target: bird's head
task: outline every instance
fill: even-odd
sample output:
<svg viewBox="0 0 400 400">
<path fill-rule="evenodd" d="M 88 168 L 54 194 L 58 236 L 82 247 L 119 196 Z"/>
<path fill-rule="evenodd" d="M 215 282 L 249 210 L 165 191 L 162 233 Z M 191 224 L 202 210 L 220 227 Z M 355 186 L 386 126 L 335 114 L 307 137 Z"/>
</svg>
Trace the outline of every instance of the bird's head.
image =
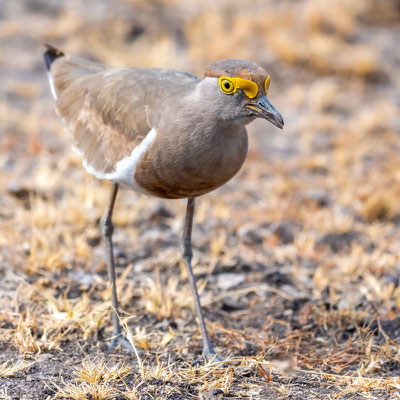
<svg viewBox="0 0 400 400">
<path fill-rule="evenodd" d="M 282 129 L 284 124 L 282 116 L 271 104 L 267 98 L 267 94 L 270 82 L 270 77 L 263 68 L 256 64 L 248 61 L 237 59 L 225 59 L 210 64 L 206 69 L 204 78 L 202 82 L 203 89 L 207 94 L 211 106 L 215 108 L 217 112 L 220 112 L 223 119 L 229 119 L 237 121 L 247 121 L 251 120 L 255 117 L 264 118 L 276 126 Z"/>
</svg>

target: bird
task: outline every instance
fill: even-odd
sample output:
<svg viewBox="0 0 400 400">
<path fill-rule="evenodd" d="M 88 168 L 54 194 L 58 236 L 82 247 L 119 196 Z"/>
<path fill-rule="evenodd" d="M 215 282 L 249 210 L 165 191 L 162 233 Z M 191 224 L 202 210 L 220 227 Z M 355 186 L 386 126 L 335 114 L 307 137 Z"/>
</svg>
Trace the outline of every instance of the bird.
<svg viewBox="0 0 400 400">
<path fill-rule="evenodd" d="M 171 69 L 128 67 L 110 67 L 68 55 L 52 46 L 45 45 L 44 59 L 56 110 L 72 140 L 73 149 L 82 157 L 82 164 L 88 173 L 101 180 L 111 181 L 111 190 L 106 209 L 100 223 L 107 256 L 107 268 L 111 294 L 113 332 L 109 348 L 120 346 L 132 350 L 132 346 L 126 338 L 121 325 L 116 283 L 116 276 L 112 237 L 114 230 L 112 216 L 119 187 L 143 194 L 166 199 L 187 199 L 186 213 L 184 218 L 181 252 L 194 300 L 194 306 L 203 341 L 202 355 L 201 359 L 207 362 L 218 362 L 225 359 L 216 353 L 209 337 L 192 268 L 192 249 L 191 238 L 196 199 L 228 182 L 241 168 L 247 156 L 249 147 L 246 126 L 257 118 L 263 118 L 282 130 L 284 123 L 282 116 L 272 105 L 267 98 L 271 78 L 262 67 L 253 62 L 234 58 L 215 61 L 208 65 L 202 79 L 192 74 Z"/>
</svg>

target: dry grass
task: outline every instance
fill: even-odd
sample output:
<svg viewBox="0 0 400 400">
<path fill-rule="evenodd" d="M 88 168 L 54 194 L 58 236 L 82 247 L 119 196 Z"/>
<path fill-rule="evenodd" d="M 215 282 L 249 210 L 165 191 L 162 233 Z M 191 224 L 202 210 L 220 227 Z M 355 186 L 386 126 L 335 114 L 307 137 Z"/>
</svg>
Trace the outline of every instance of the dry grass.
<svg viewBox="0 0 400 400">
<path fill-rule="evenodd" d="M 142 297 L 145 303 L 145 309 L 146 311 L 156 315 L 158 319 L 167 318 L 176 318 L 180 317 L 182 308 L 189 308 L 192 306 L 193 300 L 191 292 L 189 287 L 181 287 L 181 282 L 175 277 L 169 277 L 164 285 L 163 283 L 162 285 L 159 270 L 153 279 L 151 278 L 146 280 L 143 290 Z"/>
<path fill-rule="evenodd" d="M 99 400 L 104 400 L 114 398 L 118 393 L 118 389 L 114 386 L 116 382 L 123 381 L 123 378 L 131 372 L 131 368 L 123 363 L 120 363 L 111 365 L 103 359 L 95 360 L 88 358 L 83 360 L 80 366 L 74 368 L 75 381 L 66 383 L 61 378 L 61 385 L 52 381 L 52 386 L 57 390 L 56 395 L 57 398 L 81 399 L 85 399 L 89 398 Z M 137 398 L 135 397 L 125 397 L 128 398 Z M 133 393 L 134 390 L 129 391 Z"/>
<path fill-rule="evenodd" d="M 398 397 L 399 385 L 400 230 L 399 124 L 397 43 L 398 11 L 395 0 L 385 2 L 340 0 L 327 7 L 323 0 L 302 0 L 297 2 L 255 1 L 244 8 L 241 0 L 217 2 L 165 0 L 155 3 L 138 0 L 122 0 L 102 6 L 88 2 L 29 2 L 6 2 L 0 22 L 0 127 L 0 399 L 53 397 L 78 399 L 149 398 L 172 399 L 236 397 L 254 399 L 280 398 L 391 399 Z M 74 53 L 114 65 L 161 66 L 182 69 L 202 75 L 207 63 L 225 57 L 242 57 L 261 63 L 271 74 L 270 100 L 286 119 L 284 134 L 261 122 L 249 125 L 251 147 L 248 160 L 238 177 L 222 189 L 198 200 L 194 233 L 194 263 L 211 336 L 221 354 L 228 357 L 224 367 L 190 364 L 201 352 L 201 337 L 192 314 L 192 299 L 179 250 L 185 202 L 166 202 L 126 192 L 119 194 L 115 214 L 118 281 L 123 325 L 128 339 L 146 354 L 106 349 L 111 333 L 109 291 L 99 223 L 111 188 L 85 173 L 78 158 L 70 149 L 70 140 L 54 112 L 44 72 L 39 70 L 42 42 L 50 42 Z"/>
<path fill-rule="evenodd" d="M 20 360 L 14 363 L 7 361 L 0 365 L 0 377 L 11 377 L 19 373 L 19 372 L 30 368 L 34 363 L 31 362 L 31 363 L 24 360 Z"/>
<path fill-rule="evenodd" d="M 179 393 L 179 388 L 175 385 L 194 384 L 199 385 L 199 395 L 207 391 L 217 389 L 228 395 L 231 385 L 238 380 L 235 376 L 238 371 L 256 371 L 262 379 L 278 393 L 285 394 L 285 390 L 281 385 L 274 383 L 271 373 L 271 365 L 263 360 L 261 356 L 254 358 L 249 357 L 228 359 L 224 361 L 225 368 L 221 368 L 221 363 L 199 367 L 190 366 L 180 367 L 175 363 L 162 363 L 157 356 L 155 365 L 149 365 L 144 362 L 140 362 L 139 371 L 135 376 L 135 385 L 131 388 L 123 379 L 128 375 L 132 375 L 133 371 L 122 362 L 111 366 L 103 360 L 84 360 L 80 366 L 74 368 L 74 380 L 67 382 L 61 381 L 61 385 L 52 381 L 52 386 L 57 390 L 56 397 L 77 399 L 81 398 L 107 399 L 114 398 L 117 394 L 121 394 L 128 399 L 140 398 L 139 388 L 147 382 L 157 381 L 162 383 L 161 387 L 173 382 L 175 386 L 170 389 L 170 393 Z M 257 385 L 252 384 L 250 389 L 256 393 Z M 237 394 L 245 396 L 245 391 Z"/>
<path fill-rule="evenodd" d="M 123 364 L 110 366 L 106 363 L 104 359 L 98 360 L 93 360 L 87 359 L 82 362 L 82 366 L 75 368 L 76 375 L 78 381 L 86 382 L 90 384 L 94 384 L 101 381 L 110 382 L 122 379 L 126 375 L 131 372 L 131 368 Z"/>
</svg>

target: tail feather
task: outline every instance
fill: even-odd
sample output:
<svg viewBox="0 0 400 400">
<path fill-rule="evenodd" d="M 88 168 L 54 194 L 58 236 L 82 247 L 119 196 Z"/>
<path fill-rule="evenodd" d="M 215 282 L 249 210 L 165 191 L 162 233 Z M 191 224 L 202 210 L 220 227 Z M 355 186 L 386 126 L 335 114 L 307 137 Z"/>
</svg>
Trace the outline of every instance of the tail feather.
<svg viewBox="0 0 400 400">
<path fill-rule="evenodd" d="M 44 53 L 44 59 L 46 66 L 46 67 L 49 72 L 52 63 L 58 58 L 64 56 L 64 53 L 61 51 L 50 45 L 46 44 L 45 45 L 47 50 Z"/>
</svg>

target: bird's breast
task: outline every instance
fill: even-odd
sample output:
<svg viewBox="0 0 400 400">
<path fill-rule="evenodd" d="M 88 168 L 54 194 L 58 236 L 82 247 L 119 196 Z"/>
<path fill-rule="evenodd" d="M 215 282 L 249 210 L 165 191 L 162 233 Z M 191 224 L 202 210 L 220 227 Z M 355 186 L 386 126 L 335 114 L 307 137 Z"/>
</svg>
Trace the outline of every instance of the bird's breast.
<svg viewBox="0 0 400 400">
<path fill-rule="evenodd" d="M 222 131 L 211 135 L 191 134 L 187 132 L 178 132 L 163 135 L 159 133 L 156 138 L 142 155 L 136 167 L 134 175 L 134 181 L 149 194 L 164 198 L 180 198 L 195 197 L 214 190 L 228 181 L 239 171 L 246 158 L 248 150 L 248 138 L 244 126 L 239 129 L 232 129 L 228 132 Z"/>
</svg>

